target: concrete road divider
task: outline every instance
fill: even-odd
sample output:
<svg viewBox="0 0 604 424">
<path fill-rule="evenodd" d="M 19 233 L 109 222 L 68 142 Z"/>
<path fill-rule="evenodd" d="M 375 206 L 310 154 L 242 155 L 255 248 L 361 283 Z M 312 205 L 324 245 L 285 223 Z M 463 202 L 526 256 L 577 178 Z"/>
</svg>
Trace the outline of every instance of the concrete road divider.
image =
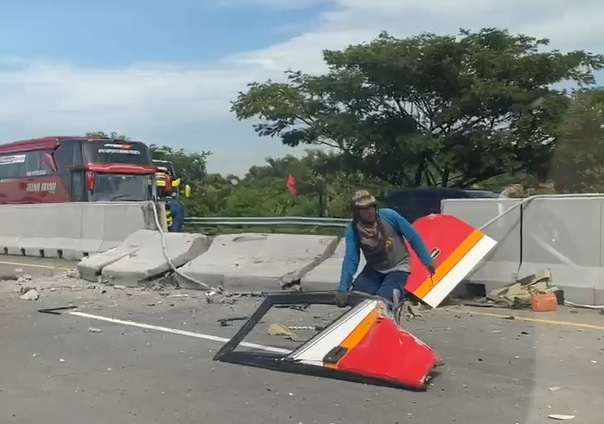
<svg viewBox="0 0 604 424">
<path fill-rule="evenodd" d="M 160 231 L 140 230 L 130 236 L 118 246 L 105 252 L 83 260 L 77 265 L 83 278 L 94 281 L 100 276 L 103 281 L 123 285 L 131 286 L 140 284 L 158 277 L 171 270 L 164 255 Z M 211 240 L 202 234 L 180 233 L 164 233 L 167 254 L 174 266 L 179 267 L 205 252 L 210 245 Z"/>
<path fill-rule="evenodd" d="M 60 258 L 78 260 L 91 254 L 104 251 L 118 245 L 129 235 L 139 229 L 154 229 L 153 202 L 127 203 L 116 202 L 104 203 L 72 203 L 24 205 L 0 205 L 0 254 Z"/>
<path fill-rule="evenodd" d="M 339 282 L 341 272 L 342 262 L 345 252 L 346 245 L 344 240 L 342 238 L 338 244 L 335 250 L 331 256 L 303 276 L 302 281 L 302 285 L 303 289 L 308 291 L 313 290 L 334 290 L 337 286 Z M 355 277 L 361 272 L 366 263 L 363 255 L 361 255 L 360 263 Z"/>
<path fill-rule="evenodd" d="M 117 246 L 103 252 L 92 255 L 81 260 L 77 266 L 81 278 L 88 281 L 96 282 L 100 279 L 103 268 L 139 251 L 155 235 L 155 231 L 147 230 L 141 230 L 135 232 L 127 237 L 124 241 Z"/>
<path fill-rule="evenodd" d="M 220 286 L 229 291 L 248 290 L 280 291 L 284 286 L 301 280 L 306 273 L 331 256 L 337 245 L 337 238 L 332 236 L 276 234 L 237 234 L 233 235 L 221 235 L 216 237 L 206 252 L 179 268 L 180 272 L 194 279 L 213 286 Z M 176 278 L 181 287 L 196 288 L 192 283 L 181 278 L 177 274 Z"/>
<path fill-rule="evenodd" d="M 496 219 L 501 214 L 520 201 L 516 199 L 447 199 L 442 202 L 443 212 L 455 216 L 476 227 L 481 227 L 495 218 L 483 231 L 499 243 L 493 250 L 466 278 L 466 287 L 475 289 L 476 285 L 484 286 L 485 292 L 508 285 L 519 279 L 543 270 L 549 270 L 552 275 L 551 285 L 564 290 L 565 299 L 578 304 L 604 305 L 604 195 L 594 194 L 578 195 L 565 195 L 539 196 L 523 200 L 523 204 Z"/>
</svg>

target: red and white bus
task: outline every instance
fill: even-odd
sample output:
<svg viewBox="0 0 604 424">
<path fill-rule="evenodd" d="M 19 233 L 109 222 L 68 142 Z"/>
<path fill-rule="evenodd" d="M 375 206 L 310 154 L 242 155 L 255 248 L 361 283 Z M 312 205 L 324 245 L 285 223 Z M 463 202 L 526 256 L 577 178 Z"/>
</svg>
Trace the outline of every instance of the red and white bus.
<svg viewBox="0 0 604 424">
<path fill-rule="evenodd" d="M 155 174 L 158 169 L 152 162 L 150 150 L 144 143 L 118 140 L 82 137 L 71 137 L 62 136 L 39 138 L 0 145 L 0 204 L 18 204 L 109 201 L 140 201 L 155 200 L 156 196 Z"/>
</svg>

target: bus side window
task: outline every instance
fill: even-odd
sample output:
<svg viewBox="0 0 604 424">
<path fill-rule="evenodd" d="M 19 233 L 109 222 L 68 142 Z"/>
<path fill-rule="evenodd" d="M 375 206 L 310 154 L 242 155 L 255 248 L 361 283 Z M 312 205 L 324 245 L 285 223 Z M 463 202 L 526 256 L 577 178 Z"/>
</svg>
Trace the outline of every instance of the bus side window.
<svg viewBox="0 0 604 424">
<path fill-rule="evenodd" d="M 84 202 L 88 199 L 85 198 L 84 182 L 83 171 L 76 171 L 71 173 L 71 198 L 73 202 Z"/>
<path fill-rule="evenodd" d="M 14 154 L 0 155 L 0 179 L 7 179 L 25 177 L 27 172 L 26 167 L 26 155 L 23 153 L 18 153 Z"/>
<path fill-rule="evenodd" d="M 58 168 L 59 173 L 67 173 L 73 166 L 81 165 L 83 161 L 82 154 L 79 142 L 75 141 L 66 141 L 61 143 L 54 153 L 54 158 Z"/>
<path fill-rule="evenodd" d="M 47 151 L 29 151 L 29 152 L 10 154 L 0 156 L 0 179 L 33 177 L 46 175 L 54 173 L 52 169 L 44 160 L 44 155 L 48 153 Z"/>
</svg>

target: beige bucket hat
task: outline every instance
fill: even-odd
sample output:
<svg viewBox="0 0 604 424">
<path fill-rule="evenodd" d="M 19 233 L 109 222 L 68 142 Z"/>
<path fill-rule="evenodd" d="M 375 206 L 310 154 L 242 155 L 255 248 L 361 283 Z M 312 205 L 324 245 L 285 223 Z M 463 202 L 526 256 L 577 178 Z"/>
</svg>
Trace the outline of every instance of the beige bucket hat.
<svg viewBox="0 0 604 424">
<path fill-rule="evenodd" d="M 358 190 L 353 194 L 352 200 L 355 206 L 359 208 L 364 208 L 376 205 L 376 200 L 374 196 L 370 192 L 366 190 Z"/>
</svg>

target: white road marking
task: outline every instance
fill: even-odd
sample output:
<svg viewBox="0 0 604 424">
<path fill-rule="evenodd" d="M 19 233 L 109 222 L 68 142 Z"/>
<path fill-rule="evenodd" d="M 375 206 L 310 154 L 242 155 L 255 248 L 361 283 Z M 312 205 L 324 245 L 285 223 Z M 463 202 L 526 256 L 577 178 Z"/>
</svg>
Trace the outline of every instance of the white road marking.
<svg viewBox="0 0 604 424">
<path fill-rule="evenodd" d="M 166 327 L 136 322 L 128 320 L 124 320 L 85 313 L 84 312 L 72 311 L 73 312 L 68 312 L 68 314 L 85 318 L 91 319 L 129 326 L 141 328 L 163 332 L 180 335 L 225 343 L 229 341 L 229 339 L 212 335 L 187 331 Z M 241 342 L 240 346 L 258 349 L 274 353 L 290 354 L 290 350 L 246 342 Z"/>
</svg>

